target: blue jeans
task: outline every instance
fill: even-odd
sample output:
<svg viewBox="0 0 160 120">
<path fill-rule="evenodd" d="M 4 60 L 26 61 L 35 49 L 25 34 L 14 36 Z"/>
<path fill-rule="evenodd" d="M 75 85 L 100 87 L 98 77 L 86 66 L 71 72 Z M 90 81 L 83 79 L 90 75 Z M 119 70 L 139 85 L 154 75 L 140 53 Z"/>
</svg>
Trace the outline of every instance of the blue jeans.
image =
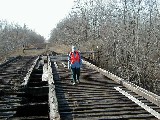
<svg viewBox="0 0 160 120">
<path fill-rule="evenodd" d="M 80 68 L 71 68 L 72 76 L 73 82 L 76 82 L 74 81 L 79 80 L 80 74 Z"/>
</svg>

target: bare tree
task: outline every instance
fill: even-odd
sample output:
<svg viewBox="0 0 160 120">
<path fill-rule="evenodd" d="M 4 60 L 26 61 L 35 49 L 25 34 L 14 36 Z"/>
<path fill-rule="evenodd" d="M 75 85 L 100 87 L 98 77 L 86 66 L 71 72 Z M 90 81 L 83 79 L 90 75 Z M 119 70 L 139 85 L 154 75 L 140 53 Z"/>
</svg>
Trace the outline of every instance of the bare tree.
<svg viewBox="0 0 160 120">
<path fill-rule="evenodd" d="M 22 47 L 24 45 L 39 43 L 44 43 L 44 37 L 43 37 L 40 35 L 39 35 L 35 32 L 27 28 L 25 24 L 22 28 L 20 25 L 13 23 L 9 23 L 5 20 L 1 20 L 0 23 L 0 44 L 1 42 L 0 47 L 1 50 L 0 54 L 1 56 L 5 55 L 5 54 L 15 50 Z"/>
<path fill-rule="evenodd" d="M 156 84 L 160 78 L 159 73 L 160 53 L 160 45 L 159 47 L 160 35 L 159 33 L 160 29 L 160 16 L 158 8 L 157 0 L 76 0 L 72 11 L 68 17 L 58 24 L 56 28 L 52 31 L 50 41 L 55 41 L 61 43 L 66 43 L 69 45 L 79 43 L 79 45 L 87 48 L 88 49 L 96 49 L 97 44 L 99 46 L 100 58 L 99 65 L 104 68 L 113 72 L 123 78 L 134 83 L 154 92 L 158 93 L 158 90 Z"/>
</svg>

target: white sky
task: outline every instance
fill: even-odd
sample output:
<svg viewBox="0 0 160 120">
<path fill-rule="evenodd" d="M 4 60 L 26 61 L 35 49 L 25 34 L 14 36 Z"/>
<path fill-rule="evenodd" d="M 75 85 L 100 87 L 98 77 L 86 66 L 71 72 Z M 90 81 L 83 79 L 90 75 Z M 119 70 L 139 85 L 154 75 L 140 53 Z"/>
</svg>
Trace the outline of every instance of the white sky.
<svg viewBox="0 0 160 120">
<path fill-rule="evenodd" d="M 61 20 L 67 16 L 73 6 L 74 2 L 73 1 L 75 0 L 0 0 L 0 20 L 6 20 L 9 22 L 13 22 L 17 23 L 22 26 L 23 26 L 24 23 L 31 29 L 36 31 L 37 33 L 42 35 L 43 36 L 48 39 L 51 30 L 56 27 L 56 24 Z"/>
</svg>

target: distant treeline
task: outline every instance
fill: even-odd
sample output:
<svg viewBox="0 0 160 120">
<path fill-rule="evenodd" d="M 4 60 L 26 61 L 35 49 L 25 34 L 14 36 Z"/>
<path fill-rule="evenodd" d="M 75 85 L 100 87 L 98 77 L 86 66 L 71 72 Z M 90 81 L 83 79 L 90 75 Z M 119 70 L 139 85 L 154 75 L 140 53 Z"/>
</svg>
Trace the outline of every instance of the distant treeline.
<svg viewBox="0 0 160 120">
<path fill-rule="evenodd" d="M 57 24 L 57 27 L 53 29 L 51 33 L 50 42 L 63 44 L 70 45 L 72 44 L 78 46 L 80 49 L 83 48 L 91 49 L 100 51 L 100 58 L 99 65 L 104 68 L 125 79 L 143 87 L 144 88 L 156 93 L 160 93 L 160 88 L 157 86 L 160 86 L 160 23 L 160 13 L 158 4 L 156 0 L 76 0 L 71 13 L 67 17 Z"/>
<path fill-rule="evenodd" d="M 11 53 L 10 52 L 23 47 L 33 45 L 39 43 L 44 43 L 45 38 L 35 32 L 31 30 L 25 25 L 23 27 L 17 24 L 11 23 L 7 22 L 9 21 L 4 20 L 0 20 L 0 57 L 2 57 L 6 55 L 7 53 Z"/>
</svg>

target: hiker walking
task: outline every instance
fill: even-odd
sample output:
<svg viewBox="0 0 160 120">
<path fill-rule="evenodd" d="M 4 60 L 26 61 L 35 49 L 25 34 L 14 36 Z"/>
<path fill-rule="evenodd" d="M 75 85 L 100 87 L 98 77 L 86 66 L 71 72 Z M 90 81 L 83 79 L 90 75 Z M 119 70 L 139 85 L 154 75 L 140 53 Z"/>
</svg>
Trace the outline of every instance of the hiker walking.
<svg viewBox="0 0 160 120">
<path fill-rule="evenodd" d="M 79 82 L 80 72 L 80 68 L 82 64 L 81 56 L 79 52 L 77 51 L 75 46 L 72 46 L 72 52 L 69 53 L 68 62 L 68 68 L 71 69 L 72 74 L 73 84 L 74 85 L 77 83 L 75 82 L 79 83 L 80 81 Z"/>
</svg>

